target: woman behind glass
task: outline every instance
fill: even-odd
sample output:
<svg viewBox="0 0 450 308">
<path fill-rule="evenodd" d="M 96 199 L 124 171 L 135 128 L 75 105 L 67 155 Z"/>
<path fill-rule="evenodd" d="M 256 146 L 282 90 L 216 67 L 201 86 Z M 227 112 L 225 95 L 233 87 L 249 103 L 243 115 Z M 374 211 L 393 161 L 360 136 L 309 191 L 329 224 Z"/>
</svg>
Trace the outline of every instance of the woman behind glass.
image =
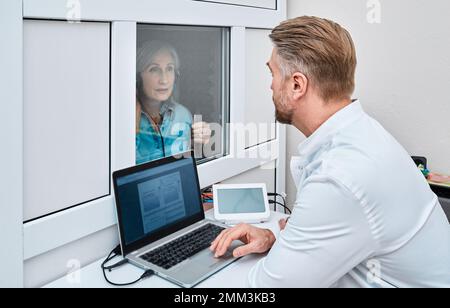
<svg viewBox="0 0 450 308">
<path fill-rule="evenodd" d="M 174 87 L 179 76 L 179 58 L 175 49 L 167 43 L 156 41 L 149 41 L 142 45 L 137 54 L 137 82 L 136 145 L 136 163 L 139 164 L 191 150 L 191 130 L 192 128 L 195 143 L 207 143 L 211 134 L 209 127 L 205 122 L 192 124 L 192 115 L 188 109 L 177 102 L 173 98 Z"/>
</svg>

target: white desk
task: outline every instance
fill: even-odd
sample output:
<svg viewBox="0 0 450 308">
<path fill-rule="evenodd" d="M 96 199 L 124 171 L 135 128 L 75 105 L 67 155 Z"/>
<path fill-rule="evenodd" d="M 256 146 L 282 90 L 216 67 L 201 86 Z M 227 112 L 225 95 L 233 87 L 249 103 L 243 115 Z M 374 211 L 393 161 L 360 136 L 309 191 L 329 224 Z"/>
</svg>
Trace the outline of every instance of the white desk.
<svg viewBox="0 0 450 308">
<path fill-rule="evenodd" d="M 246 281 L 248 273 L 251 269 L 264 255 L 251 255 L 242 258 L 232 264 L 196 286 L 199 288 L 242 288 L 246 287 Z M 107 288 L 114 287 L 107 283 L 104 279 L 100 265 L 104 259 L 102 259 L 87 266 L 72 274 L 47 285 L 46 288 Z M 106 274 L 111 281 L 119 283 L 128 282 L 135 280 L 142 275 L 143 270 L 130 264 L 127 264 L 122 267 Z M 137 288 L 177 288 L 178 286 L 157 276 L 153 276 L 131 286 Z M 266 223 L 255 225 L 259 227 L 270 229 L 275 233 L 279 231 L 278 221 L 288 215 L 272 211 L 270 221 Z M 205 216 L 212 219 L 213 211 L 208 211 Z M 115 258 L 111 263 L 118 262 L 120 258 Z"/>
</svg>

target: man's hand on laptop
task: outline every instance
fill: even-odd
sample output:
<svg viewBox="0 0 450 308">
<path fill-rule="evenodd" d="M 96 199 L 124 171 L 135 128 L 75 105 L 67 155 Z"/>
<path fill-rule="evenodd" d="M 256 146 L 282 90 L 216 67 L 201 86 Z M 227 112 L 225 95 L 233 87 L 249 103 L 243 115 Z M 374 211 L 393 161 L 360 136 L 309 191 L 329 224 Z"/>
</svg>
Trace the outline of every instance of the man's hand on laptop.
<svg viewBox="0 0 450 308">
<path fill-rule="evenodd" d="M 233 257 L 240 257 L 254 253 L 264 253 L 271 249 L 276 239 L 272 231 L 255 227 L 245 224 L 240 224 L 238 226 L 224 230 L 219 235 L 212 243 L 210 248 L 215 254 L 216 259 L 223 256 L 231 245 L 234 240 L 239 240 L 246 244 L 235 249 L 233 252 Z"/>
</svg>

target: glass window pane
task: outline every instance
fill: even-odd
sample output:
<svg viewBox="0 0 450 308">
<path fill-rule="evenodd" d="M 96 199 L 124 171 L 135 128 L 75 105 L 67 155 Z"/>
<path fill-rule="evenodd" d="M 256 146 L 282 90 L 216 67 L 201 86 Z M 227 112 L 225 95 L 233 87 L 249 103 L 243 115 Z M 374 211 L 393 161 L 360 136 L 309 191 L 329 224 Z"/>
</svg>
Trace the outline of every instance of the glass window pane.
<svg viewBox="0 0 450 308">
<path fill-rule="evenodd" d="M 136 163 L 139 164 L 194 149 L 200 162 L 227 155 L 227 141 L 226 130 L 222 129 L 229 120 L 229 29 L 213 27 L 194 27 L 140 24 L 137 30 L 136 101 L 137 112 L 136 131 Z"/>
</svg>

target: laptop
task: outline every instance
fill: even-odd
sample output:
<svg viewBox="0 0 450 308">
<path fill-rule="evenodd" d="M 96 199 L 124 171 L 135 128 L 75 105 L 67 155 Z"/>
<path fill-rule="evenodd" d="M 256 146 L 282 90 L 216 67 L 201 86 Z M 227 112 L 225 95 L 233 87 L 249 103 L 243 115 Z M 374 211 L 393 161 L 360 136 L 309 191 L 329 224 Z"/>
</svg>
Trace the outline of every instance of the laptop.
<svg viewBox="0 0 450 308">
<path fill-rule="evenodd" d="M 122 254 L 130 263 L 147 270 L 151 269 L 159 276 L 187 289 L 196 285 L 238 259 L 232 257 L 232 251 L 243 243 L 236 240 L 223 258 L 216 259 L 209 249 L 211 243 L 227 226 L 218 222 L 205 219 L 196 164 L 193 153 L 183 153 L 181 158 L 169 157 L 119 171 L 113 173 L 113 180 Z"/>
</svg>

